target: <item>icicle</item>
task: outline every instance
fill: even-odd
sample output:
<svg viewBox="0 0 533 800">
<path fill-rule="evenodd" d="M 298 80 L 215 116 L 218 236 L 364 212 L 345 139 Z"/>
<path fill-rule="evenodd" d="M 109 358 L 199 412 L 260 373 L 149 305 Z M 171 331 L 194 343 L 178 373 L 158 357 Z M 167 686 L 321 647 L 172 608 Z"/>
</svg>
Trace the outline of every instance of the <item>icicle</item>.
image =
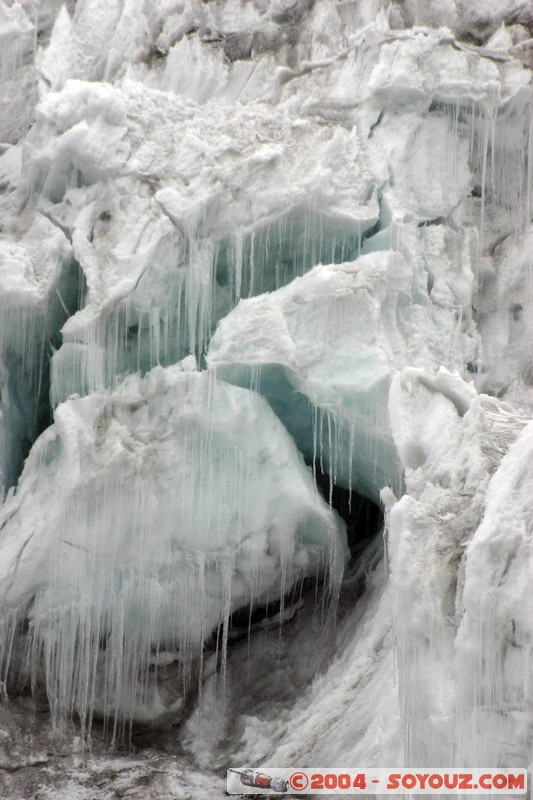
<svg viewBox="0 0 533 800">
<path fill-rule="evenodd" d="M 15 622 L 2 618 L 3 675 L 10 663 L 15 627 L 29 614 L 28 655 L 33 684 L 37 686 L 43 673 L 55 726 L 62 730 L 76 714 L 88 736 L 94 717 L 113 719 L 109 729 L 114 742 L 127 737 L 134 720 L 150 714 L 158 692 L 159 662 L 168 652 L 186 694 L 201 677 L 204 661 L 203 648 L 213 628 L 218 629 L 216 649 L 222 666 L 222 690 L 224 694 L 230 615 L 238 608 L 273 598 L 279 601 L 283 619 L 284 597 L 301 578 L 303 563 L 312 574 L 325 575 L 333 593 L 341 578 L 344 552 L 329 540 L 341 534 L 316 490 L 292 442 L 259 395 L 218 383 L 212 375 L 174 368 L 169 374 L 157 367 L 142 380 L 131 377 L 113 394 L 66 402 L 58 411 L 58 423 L 47 434 L 61 440 L 50 466 L 41 474 L 42 491 L 49 494 L 48 480 L 61 483 L 65 499 L 51 511 L 35 537 L 49 539 L 44 573 L 41 569 L 30 611 L 24 603 L 18 609 Z M 70 468 L 71 458 L 80 459 L 82 476 L 93 459 L 110 459 L 108 468 L 86 481 Z M 62 420 L 76 414 L 89 425 L 82 450 L 71 440 L 77 425 Z M 269 509 L 259 490 L 264 481 L 278 488 L 279 507 Z M 274 465 L 283 471 L 293 464 L 286 485 Z M 292 563 L 298 548 L 308 554 L 301 562 Z M 149 434 L 145 426 L 154 420 L 157 428 Z M 45 460 L 38 447 L 32 457 Z"/>
</svg>

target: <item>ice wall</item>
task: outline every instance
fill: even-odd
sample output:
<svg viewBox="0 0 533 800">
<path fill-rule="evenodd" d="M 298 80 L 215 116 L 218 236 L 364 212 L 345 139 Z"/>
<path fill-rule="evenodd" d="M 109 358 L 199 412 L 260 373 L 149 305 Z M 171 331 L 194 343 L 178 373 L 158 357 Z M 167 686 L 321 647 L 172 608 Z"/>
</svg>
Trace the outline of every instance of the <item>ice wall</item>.
<svg viewBox="0 0 533 800">
<path fill-rule="evenodd" d="M 386 557 L 377 567 L 370 547 L 360 566 L 367 573 L 365 594 L 355 602 L 354 579 L 348 576 L 341 597 L 336 635 L 325 644 L 326 658 L 316 676 L 315 638 L 304 625 L 286 632 L 287 644 L 268 678 L 260 664 L 275 648 L 274 641 L 252 640 L 250 661 L 243 679 L 244 647 L 229 654 L 228 673 L 230 725 L 216 727 L 206 724 L 198 741 L 198 716 L 186 723 L 186 744 L 203 766 L 235 758 L 243 763 L 327 763 L 434 765 L 489 763 L 524 767 L 530 763 L 531 675 L 531 603 L 526 595 L 531 573 L 531 515 L 530 506 L 531 424 L 517 409 L 478 392 L 454 373 L 407 367 L 393 378 L 389 400 L 392 433 L 405 471 L 405 494 L 398 500 L 387 488 L 381 493 L 386 511 Z M 287 674 L 297 690 L 291 703 L 278 687 Z M 216 682 L 210 678 L 205 689 L 210 708 L 216 707 Z M 302 662 L 287 669 L 285 660 L 294 652 L 302 652 Z M 267 709 L 250 713 L 265 695 L 274 698 Z"/>
<path fill-rule="evenodd" d="M 2 66 L 6 98 L 27 75 L 34 100 L 17 116 L 0 155 L 2 227 L 0 234 L 0 439 L 4 488 L 17 487 L 5 500 L 0 545 L 4 661 L 10 675 L 43 686 L 57 719 L 97 714 L 123 720 L 179 714 L 192 665 L 213 630 L 227 631 L 230 612 L 288 594 L 305 575 L 323 575 L 334 600 L 341 569 L 342 525 L 314 488 L 313 464 L 338 485 L 371 497 L 386 510 L 385 554 L 377 568 L 374 549 L 353 570 L 368 573 L 362 600 L 345 584 L 337 634 L 317 660 L 312 612 L 302 612 L 309 625 L 285 640 L 287 664 L 306 651 L 309 667 L 274 669 L 271 684 L 243 678 L 242 658 L 228 654 L 226 717 L 216 705 L 223 689 L 216 675 L 207 676 L 203 702 L 218 708 L 216 730 L 199 737 L 200 705 L 183 733 L 196 758 L 221 765 L 230 759 L 334 763 L 508 765 L 528 763 L 532 712 L 528 672 L 532 641 L 525 587 L 530 543 L 528 419 L 533 407 L 532 155 L 531 10 L 523 0 L 505 0 L 497 11 L 476 0 L 419 3 L 339 0 L 146 2 L 79 0 L 65 4 L 24 2 L 3 6 L 0 24 L 10 43 Z M 253 637 L 247 645 L 247 675 L 260 675 L 265 651 Z M 270 693 L 269 710 L 255 714 L 256 687 Z M 226 554 L 210 571 L 209 552 L 215 542 Z M 81 585 L 83 602 L 70 602 Z"/>
<path fill-rule="evenodd" d="M 114 719 L 114 734 L 133 720 L 149 720 L 173 712 L 175 723 L 187 692 L 201 679 L 204 649 L 215 631 L 217 648 L 225 661 L 230 616 L 235 610 L 280 601 L 297 590 L 305 577 L 326 576 L 325 606 L 335 607 L 347 552 L 343 523 L 321 498 L 292 440 L 263 399 L 197 372 L 194 361 L 166 369 L 156 368 L 145 378 L 129 377 L 114 394 L 68 400 L 57 409 L 54 424 L 40 437 L 27 462 L 16 495 L 9 498 L 2 511 L 3 551 L 2 564 L 4 682 L 43 684 L 57 723 L 77 714 L 90 731 L 93 715 Z M 177 661 L 172 689 L 158 687 L 158 670 Z"/>
<path fill-rule="evenodd" d="M 82 279 L 79 268 L 73 259 L 70 245 L 63 233 L 42 216 L 38 215 L 17 231 L 8 226 L 0 245 L 0 272 L 2 283 L 2 292 L 0 298 L 0 435 L 3 441 L 0 464 L 0 479 L 5 490 L 15 485 L 28 452 L 39 433 L 51 423 L 49 399 L 50 383 L 49 360 L 54 348 L 60 345 L 60 330 L 68 316 L 79 307 Z"/>
<path fill-rule="evenodd" d="M 485 539 L 484 528 L 501 526 L 501 512 L 493 514 L 490 506 L 505 503 L 497 488 L 505 479 L 513 453 L 524 447 L 513 443 L 518 435 L 527 440 L 526 418 L 511 407 L 481 394 L 441 368 L 435 376 L 411 367 L 394 379 L 389 400 L 395 440 L 406 471 L 406 493 L 389 511 L 392 603 L 401 605 L 394 616 L 403 725 L 402 738 L 407 763 L 491 763 L 528 764 L 530 740 L 520 721 L 532 702 L 530 691 L 521 669 L 501 681 L 502 672 L 486 659 L 505 660 L 507 648 L 505 628 L 513 627 L 508 602 L 512 606 L 504 578 L 495 578 L 487 564 L 479 562 L 476 541 Z M 529 534 L 521 509 L 529 489 L 521 479 L 511 489 L 517 507 L 499 532 L 499 546 L 492 551 L 504 575 L 516 557 L 518 539 Z M 525 644 L 526 660 L 530 652 L 530 621 L 527 610 L 518 621 L 518 639 Z M 515 691 L 512 700 L 504 686 L 519 681 L 522 691 Z M 527 469 L 527 455 L 518 455 L 516 469 Z M 496 621 L 492 605 L 507 607 Z M 531 569 L 527 559 L 522 565 L 526 572 Z M 475 624 L 482 643 L 473 632 Z"/>
</svg>

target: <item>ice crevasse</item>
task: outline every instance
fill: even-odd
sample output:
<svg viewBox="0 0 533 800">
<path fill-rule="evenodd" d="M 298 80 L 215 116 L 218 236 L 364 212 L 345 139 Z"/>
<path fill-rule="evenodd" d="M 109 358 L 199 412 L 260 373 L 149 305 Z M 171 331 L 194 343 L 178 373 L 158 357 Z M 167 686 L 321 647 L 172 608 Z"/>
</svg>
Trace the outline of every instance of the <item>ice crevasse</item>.
<svg viewBox="0 0 533 800">
<path fill-rule="evenodd" d="M 282 2 L 141 4 L 79 0 L 74 6 L 49 3 L 40 23 L 31 3 L 1 9 L 16 46 L 2 77 L 10 93 L 26 83 L 35 95 L 34 114 L 8 126 L 2 113 L 0 276 L 0 469 L 6 494 L 0 513 L 0 649 L 8 692 L 30 684 L 47 699 L 56 720 L 107 718 L 115 728 L 127 720 L 187 719 L 185 697 L 202 672 L 205 650 L 220 652 L 226 683 L 226 714 L 206 737 L 193 736 L 198 706 L 184 723 L 183 737 L 199 762 L 236 757 L 248 761 L 337 763 L 523 766 L 531 753 L 531 657 L 533 622 L 526 577 L 531 567 L 531 422 L 533 370 L 532 189 L 533 124 L 528 15 L 518 1 L 494 23 L 473 3 L 449 3 L 449 29 L 434 2 L 415 14 L 413 3 Z M 338 624 L 316 678 L 296 667 L 292 690 L 260 717 L 252 712 L 255 686 L 246 683 L 239 646 L 226 652 L 232 614 L 255 607 L 297 599 L 307 578 L 321 580 L 326 618 L 342 597 Z M 337 487 L 373 500 L 385 512 L 384 553 L 376 559 L 375 543 L 348 572 L 367 573 L 366 589 L 354 608 L 346 606 L 347 528 L 331 504 Z M 313 625 L 287 637 L 288 653 L 311 648 Z M 251 637 L 246 657 L 253 676 L 263 655 Z M 202 690 L 205 704 L 222 686 L 211 674 Z M 327 476 L 325 498 L 315 486 L 319 473 Z M 106 23 L 114 30 L 111 44 L 101 35 Z"/>
</svg>

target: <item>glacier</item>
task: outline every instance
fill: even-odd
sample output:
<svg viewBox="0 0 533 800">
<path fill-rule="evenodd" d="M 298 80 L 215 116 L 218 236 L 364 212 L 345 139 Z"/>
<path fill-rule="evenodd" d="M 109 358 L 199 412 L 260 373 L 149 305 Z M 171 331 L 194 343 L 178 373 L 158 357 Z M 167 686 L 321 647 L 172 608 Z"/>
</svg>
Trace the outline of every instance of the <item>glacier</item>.
<svg viewBox="0 0 533 800">
<path fill-rule="evenodd" d="M 6 571 L 2 574 L 4 609 L 13 608 L 13 616 L 2 636 L 17 653 L 21 608 L 31 632 L 23 651 L 30 660 L 30 682 L 39 683 L 35 669 L 41 654 L 45 665 L 45 691 L 58 723 L 75 712 L 90 729 L 93 714 L 125 723 L 159 716 L 160 707 L 177 722 L 182 690 L 186 693 L 195 661 L 201 674 L 205 641 L 217 630 L 217 646 L 225 659 L 231 613 L 237 609 L 275 602 L 290 594 L 304 578 L 328 571 L 330 602 L 336 602 L 347 548 L 340 522 L 318 493 L 302 458 L 265 401 L 244 390 L 214 382 L 206 372 L 198 373 L 194 363 L 153 370 L 142 381 L 126 379 L 116 393 L 69 400 L 57 408 L 55 423 L 40 436 L 26 463 L 27 474 L 38 473 L 40 485 L 24 491 L 25 473 L 19 491 L 5 503 L 3 523 Z M 162 702 L 157 682 L 157 665 L 178 662 L 175 700 Z"/>
<path fill-rule="evenodd" d="M 504 0 L 496 10 L 477 0 L 209 0 L 9 0 L 0 4 L 0 479 L 0 764 L 5 798 L 107 797 L 108 789 L 138 797 L 223 797 L 225 768 L 234 765 L 529 767 L 533 762 L 533 608 L 531 599 L 533 346 L 533 12 L 526 0 Z"/>
</svg>

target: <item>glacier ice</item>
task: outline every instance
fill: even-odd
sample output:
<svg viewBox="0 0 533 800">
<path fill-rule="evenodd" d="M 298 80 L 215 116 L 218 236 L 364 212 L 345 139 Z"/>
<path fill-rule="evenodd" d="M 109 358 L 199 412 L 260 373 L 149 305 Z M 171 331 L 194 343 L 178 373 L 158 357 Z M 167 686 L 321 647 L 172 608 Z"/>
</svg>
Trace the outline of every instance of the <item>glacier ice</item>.
<svg viewBox="0 0 533 800">
<path fill-rule="evenodd" d="M 28 684 L 51 707 L 56 723 L 81 715 L 87 734 L 95 716 L 117 732 L 132 721 L 181 721 L 180 741 L 198 770 L 222 769 L 230 762 L 523 766 L 531 762 L 531 605 L 527 590 L 531 564 L 531 411 L 533 407 L 533 317 L 532 246 L 533 126 L 531 81 L 533 16 L 525 0 L 504 0 L 496 10 L 480 0 L 338 0 L 172 0 L 22 1 L 0 7 L 0 166 L 0 471 L 6 497 L 0 512 L 0 646 L 9 696 Z M 385 511 L 385 528 L 340 578 L 347 555 L 344 525 L 330 506 L 340 486 L 371 498 Z M 226 648 L 231 618 L 238 611 L 248 635 Z M 325 582 L 322 606 L 300 589 L 316 576 Z M 255 609 L 270 603 L 278 614 L 255 626 Z M 338 601 L 336 628 L 319 623 Z M 323 500 L 315 484 L 330 481 Z"/>
<path fill-rule="evenodd" d="M 468 546 L 464 578 L 463 600 L 464 610 L 457 638 L 457 657 L 461 666 L 458 682 L 458 698 L 465 710 L 458 750 L 471 758 L 484 759 L 487 763 L 505 759 L 506 763 L 519 766 L 527 761 L 530 744 L 529 720 L 532 691 L 531 654 L 530 647 L 533 610 L 528 578 L 531 573 L 531 500 L 532 428 L 530 422 L 502 460 L 501 467 L 493 476 L 487 490 L 483 519 Z M 479 657 L 481 650 L 487 659 L 485 664 Z M 500 753 L 502 741 L 505 749 Z"/>
<path fill-rule="evenodd" d="M 265 401 L 254 394 L 216 381 L 188 361 L 175 367 L 153 369 L 144 379 L 130 377 L 113 393 L 69 400 L 57 409 L 54 424 L 40 437 L 26 464 L 17 493 L 6 502 L 2 515 L 3 552 L 1 581 L 6 630 L 4 660 L 9 667 L 11 646 L 20 647 L 18 628 L 27 628 L 19 670 L 26 661 L 32 666 L 27 680 L 43 683 L 58 722 L 78 714 L 90 729 L 92 714 L 115 718 L 115 725 L 176 710 L 180 691 L 196 680 L 191 668 L 203 659 L 203 647 L 217 629 L 217 646 L 225 653 L 230 615 L 237 609 L 281 601 L 308 576 L 327 575 L 327 603 L 335 605 L 346 555 L 344 525 L 320 497 L 300 454 Z M 157 673 L 150 665 L 179 662 L 175 701 L 170 710 L 154 696 Z"/>
<path fill-rule="evenodd" d="M 321 261 L 338 261 L 358 254 L 365 231 L 375 225 L 379 212 L 373 178 L 366 166 L 365 146 L 356 133 L 324 131 L 318 143 L 313 126 L 298 123 L 287 112 L 272 120 L 271 110 L 242 107 L 235 120 L 227 117 L 224 107 L 214 114 L 128 80 L 121 91 L 107 85 L 68 80 L 60 93 L 50 93 L 38 107 L 27 167 L 28 190 L 38 213 L 45 214 L 71 238 L 74 255 L 87 278 L 87 305 L 63 327 L 63 340 L 70 347 L 54 356 L 52 396 L 55 404 L 71 393 L 113 387 L 116 376 L 138 369 L 146 371 L 157 363 L 169 364 L 193 351 L 200 359 L 215 323 L 242 297 L 277 288 Z M 340 181 L 334 167 L 341 157 L 348 166 Z M 324 152 L 317 170 L 310 145 Z M 354 183 L 351 177 L 354 164 L 361 164 L 360 178 Z M 197 169 L 209 148 L 214 148 L 202 170 Z M 263 146 L 257 147 L 257 136 L 265 137 L 265 130 L 270 131 Z M 107 265 L 104 279 L 98 265 L 103 257 Z M 332 209 L 332 194 L 338 207 Z"/>
<path fill-rule="evenodd" d="M 30 447 L 44 427 L 50 425 L 49 393 L 50 385 L 49 358 L 54 348 L 60 345 L 60 331 L 65 321 L 80 303 L 81 278 L 79 268 L 73 259 L 70 245 L 63 233 L 44 217 L 38 215 L 26 228 L 23 238 L 9 230 L 0 244 L 0 275 L 2 279 L 0 337 L 0 438 L 3 442 L 0 464 L 0 481 L 6 489 L 14 486 Z"/>
<path fill-rule="evenodd" d="M 513 745 L 498 754 L 494 741 L 509 740 L 508 717 L 519 716 L 529 701 L 525 691 L 515 707 L 507 701 L 498 702 L 497 720 L 479 734 L 476 729 L 485 714 L 490 715 L 491 699 L 481 696 L 483 683 L 477 668 L 469 665 L 466 657 L 474 642 L 461 632 L 471 615 L 467 610 L 471 591 L 480 599 L 482 583 L 465 577 L 480 572 L 472 548 L 483 530 L 493 490 L 505 472 L 506 452 L 518 435 L 528 436 L 524 428 L 527 418 L 512 407 L 485 395 L 478 395 L 473 387 L 441 368 L 435 375 L 410 367 L 394 378 L 389 400 L 394 436 L 406 475 L 406 494 L 389 509 L 389 549 L 393 603 L 402 606 L 394 618 L 401 700 L 403 708 L 405 760 L 408 764 L 428 763 L 489 762 L 502 759 L 513 767 L 527 762 L 527 737 L 517 726 L 512 733 Z M 479 620 L 485 639 L 482 647 L 474 646 L 477 659 L 484 659 L 500 651 L 501 625 L 495 624 L 490 613 L 490 601 L 484 600 Z M 504 537 L 497 559 L 500 564 L 514 558 L 514 537 Z M 528 490 L 526 484 L 517 484 L 517 522 Z M 497 693 L 498 672 L 480 667 Z M 506 525 L 515 526 L 514 511 Z M 520 469 L 526 469 L 527 458 L 522 457 Z M 446 736 L 451 724 L 456 736 Z"/>
<path fill-rule="evenodd" d="M 398 492 L 402 484 L 402 468 L 391 434 L 387 405 L 391 380 L 396 371 L 410 364 L 430 368 L 435 362 L 460 369 L 467 353 L 462 352 L 463 338 L 452 317 L 444 327 L 423 284 L 413 291 L 413 269 L 399 251 L 378 251 L 337 266 L 319 266 L 279 291 L 244 301 L 220 323 L 210 343 L 207 364 L 226 380 L 254 387 L 265 395 L 310 461 L 319 458 L 335 482 L 377 499 L 384 485 Z"/>
<path fill-rule="evenodd" d="M 435 374 L 420 368 L 406 368 L 394 377 L 389 401 L 394 438 L 406 470 L 406 493 L 398 500 L 387 489 L 383 493 L 388 529 L 386 561 L 380 560 L 377 570 L 368 559 L 364 568 L 370 571 L 365 593 L 356 603 L 347 583 L 341 596 L 334 657 L 315 675 L 313 641 L 304 626 L 285 633 L 288 643 L 271 675 L 265 675 L 260 663 L 275 649 L 274 643 L 259 639 L 252 642 L 250 664 L 243 680 L 243 647 L 229 654 L 227 673 L 230 726 L 204 724 L 205 732 L 197 739 L 198 718 L 186 722 L 187 745 L 204 767 L 215 757 L 236 758 L 243 763 L 296 763 L 308 757 L 310 763 L 368 763 L 447 766 L 451 763 L 495 763 L 516 766 L 528 765 L 531 741 L 527 726 L 530 713 L 531 601 L 526 597 L 531 565 L 526 549 L 531 529 L 530 496 L 531 423 L 511 406 L 477 392 L 455 374 L 442 369 Z M 298 691 L 289 706 L 278 684 L 286 675 L 285 660 L 295 652 L 304 653 L 300 663 L 289 671 Z M 216 708 L 216 682 L 211 677 L 204 690 L 209 699 L 208 709 Z M 276 699 L 259 714 L 251 712 L 265 694 Z M 484 658 L 492 659 L 492 669 L 486 669 Z M 447 436 L 436 435 L 435 428 L 446 430 Z M 478 563 L 477 548 L 484 552 Z"/>
</svg>

